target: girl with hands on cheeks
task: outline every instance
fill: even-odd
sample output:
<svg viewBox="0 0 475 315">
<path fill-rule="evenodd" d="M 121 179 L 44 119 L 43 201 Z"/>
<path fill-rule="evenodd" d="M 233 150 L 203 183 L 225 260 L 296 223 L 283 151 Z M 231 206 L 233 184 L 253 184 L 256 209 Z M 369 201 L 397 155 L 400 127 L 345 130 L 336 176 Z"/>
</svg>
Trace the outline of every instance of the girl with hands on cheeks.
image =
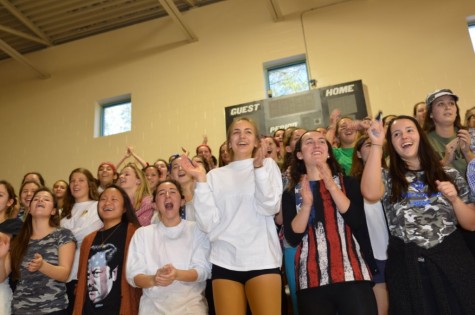
<svg viewBox="0 0 475 315">
<path fill-rule="evenodd" d="M 5 251 L 7 244 L 3 241 L 0 247 L 0 278 L 2 282 L 11 271 L 14 279 L 19 281 L 13 294 L 12 307 L 12 314 L 67 314 L 66 310 L 68 303 L 65 284 L 71 271 L 76 244 L 75 239 L 71 231 L 59 227 L 59 215 L 56 208 L 56 199 L 52 192 L 45 188 L 40 188 L 34 194 L 30 204 L 30 209 L 18 236 L 12 241 L 11 252 Z"/>
<path fill-rule="evenodd" d="M 389 292 L 389 308 L 391 314 L 475 314 L 475 301 L 470 297 L 475 291 L 475 262 L 457 228 L 457 224 L 468 230 L 475 230 L 475 207 L 466 182 L 462 175 L 453 167 L 443 167 L 436 152 L 432 147 L 428 138 L 414 118 L 409 116 L 397 116 L 391 123 L 385 135 L 381 133 L 382 125 L 374 120 L 368 132 L 372 145 L 362 177 L 361 188 L 363 195 L 367 200 L 375 202 L 382 199 L 390 233 L 386 271 L 386 279 Z M 382 145 L 385 136 L 387 142 L 390 163 L 389 170 L 381 170 Z"/>
<path fill-rule="evenodd" d="M 374 260 L 369 239 L 362 198 L 358 182 L 355 178 L 343 176 L 343 171 L 333 155 L 331 144 L 326 140 L 324 135 L 316 131 L 306 131 L 296 143 L 290 170 L 290 181 L 282 196 L 282 209 L 284 217 L 284 236 L 291 246 L 297 246 L 295 257 L 295 268 L 299 315 L 314 314 L 317 308 L 320 314 L 329 315 L 359 314 L 364 315 L 377 314 L 376 302 L 371 287 L 371 272 L 374 268 Z"/>
<path fill-rule="evenodd" d="M 192 314 L 203 315 L 208 314 L 208 308 L 203 294 L 206 284 L 206 280 L 210 275 L 211 267 L 207 259 L 209 252 L 209 242 L 205 234 L 199 230 L 195 222 L 180 219 L 180 209 L 184 202 L 184 197 L 179 183 L 173 180 L 166 180 L 159 183 L 157 189 L 154 193 L 154 200 L 160 218 L 160 222 L 138 229 L 135 233 L 130 244 L 126 267 L 127 280 L 131 286 L 143 288 L 143 294 L 140 300 L 139 314 L 162 314 L 171 315 Z"/>
<path fill-rule="evenodd" d="M 281 279 L 280 270 L 282 255 L 273 216 L 279 211 L 282 188 L 281 173 L 275 161 L 265 157 L 267 147 L 259 139 L 259 134 L 256 124 L 247 118 L 241 117 L 231 123 L 227 132 L 227 141 L 231 162 L 225 166 L 211 170 L 207 175 L 201 166 L 191 164 L 188 159 L 182 157 L 181 162 L 184 169 L 197 180 L 193 202 L 195 210 L 196 221 L 202 231 L 206 233 L 211 243 L 212 283 L 215 308 L 217 314 L 244 315 L 248 303 L 253 315 L 272 314 L 281 314 Z"/>
</svg>

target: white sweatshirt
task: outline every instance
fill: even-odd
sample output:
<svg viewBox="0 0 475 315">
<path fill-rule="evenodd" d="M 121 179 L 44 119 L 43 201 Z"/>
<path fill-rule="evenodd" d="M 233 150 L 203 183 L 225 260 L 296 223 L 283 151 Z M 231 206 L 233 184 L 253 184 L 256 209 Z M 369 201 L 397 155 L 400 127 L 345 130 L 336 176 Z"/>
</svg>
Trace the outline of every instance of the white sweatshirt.
<svg viewBox="0 0 475 315">
<path fill-rule="evenodd" d="M 249 159 L 232 162 L 226 166 L 211 170 L 207 175 L 207 183 L 196 183 L 194 202 L 196 220 L 202 230 L 207 233 L 211 243 L 210 261 L 214 264 L 224 268 L 236 271 L 246 271 L 276 268 L 281 267 L 282 255 L 273 215 L 279 212 L 282 192 L 282 182 L 280 170 L 275 162 L 269 158 L 265 158 L 263 167 L 255 169 L 253 165 L 253 159 Z"/>
<path fill-rule="evenodd" d="M 159 314 L 174 315 L 189 314 L 204 315 L 209 313 L 204 293 L 206 282 L 211 273 L 211 265 L 208 260 L 210 246 L 209 241 L 205 234 L 199 230 L 195 222 L 183 220 L 177 226 L 167 227 L 161 223 L 153 224 L 138 229 L 133 236 L 129 248 L 126 269 L 126 278 L 130 285 L 135 286 L 134 277 L 140 274 L 149 275 L 154 275 L 158 269 L 167 264 L 171 264 L 177 269 L 185 270 L 194 269 L 198 272 L 198 279 L 194 282 L 187 282 L 175 281 L 168 286 L 163 287 L 159 286 L 143 289 L 143 294 L 140 301 L 139 314 Z"/>
</svg>

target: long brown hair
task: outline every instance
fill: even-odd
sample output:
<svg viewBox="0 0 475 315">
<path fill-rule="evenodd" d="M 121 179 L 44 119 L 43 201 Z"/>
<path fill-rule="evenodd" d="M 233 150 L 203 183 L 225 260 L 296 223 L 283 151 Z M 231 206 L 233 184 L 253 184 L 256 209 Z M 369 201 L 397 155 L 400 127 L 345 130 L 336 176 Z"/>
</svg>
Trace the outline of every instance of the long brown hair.
<svg viewBox="0 0 475 315">
<path fill-rule="evenodd" d="M 12 218 L 12 217 L 14 214 L 15 205 L 17 204 L 17 201 L 15 192 L 13 187 L 8 181 L 4 180 L 0 180 L 0 185 L 3 185 L 7 191 L 8 199 L 9 200 L 13 199 L 13 203 L 6 209 L 5 213 L 5 217 L 8 219 Z"/>
<path fill-rule="evenodd" d="M 358 157 L 358 154 L 363 146 L 364 143 L 369 139 L 369 135 L 362 135 L 356 142 L 353 153 L 352 158 L 352 166 L 350 172 L 350 176 L 356 177 L 360 182 L 362 177 L 362 176 L 365 165 L 365 164 L 362 158 Z M 387 168 L 386 163 L 384 156 L 384 153 L 381 160 L 381 164 L 383 168 Z M 384 148 L 386 147 L 385 145 Z"/>
<path fill-rule="evenodd" d="M 300 137 L 295 146 L 295 148 L 292 154 L 292 159 L 290 165 L 290 178 L 288 188 L 291 192 L 299 182 L 302 175 L 307 174 L 307 170 L 304 161 L 297 158 L 297 153 L 301 152 L 302 144 L 302 140 L 304 135 L 311 132 L 318 132 L 314 130 L 307 131 Z M 326 144 L 328 149 L 328 156 L 327 163 L 333 175 L 343 175 L 343 171 L 340 165 L 337 161 L 333 153 L 332 147 L 330 143 L 325 139 Z"/>
<path fill-rule="evenodd" d="M 289 146 L 292 139 L 296 130 L 305 130 L 304 128 L 298 127 L 289 127 L 285 130 L 292 130 L 288 133 L 284 131 L 283 145 L 285 152 L 283 156 L 283 161 L 280 167 L 281 173 L 286 172 L 291 163 L 292 159 L 293 152 L 287 152 L 285 147 Z"/>
<path fill-rule="evenodd" d="M 432 117 L 432 112 L 434 100 L 431 104 L 427 105 L 427 110 L 423 126 L 423 130 L 427 133 L 431 132 L 431 131 L 435 130 L 435 124 Z M 454 122 L 454 127 L 458 129 L 464 128 L 463 127 L 461 121 L 460 112 L 459 107 L 457 102 L 454 97 L 454 99 L 456 107 L 456 118 Z"/>
<path fill-rule="evenodd" d="M 11 263 L 13 279 L 17 280 L 20 279 L 20 269 L 23 258 L 27 250 L 31 236 L 33 232 L 33 228 L 31 211 L 28 211 L 28 213 L 18 235 L 14 238 L 12 242 L 12 246 L 10 251 L 11 257 Z M 50 227 L 59 227 L 60 219 L 59 214 L 57 210 L 57 200 L 55 196 L 52 191 L 45 187 L 41 187 L 33 194 L 32 201 L 38 193 L 44 191 L 50 194 L 53 200 L 53 205 L 55 210 L 56 210 L 54 214 L 50 216 L 49 223 Z"/>
<path fill-rule="evenodd" d="M 86 176 L 89 190 L 88 195 L 89 200 L 97 201 L 98 199 L 97 181 L 96 180 L 90 171 L 84 168 L 77 168 L 70 172 L 69 179 L 68 179 L 70 184 L 73 174 L 80 173 Z M 61 218 L 71 218 L 72 209 L 76 201 L 71 192 L 71 187 L 69 184 L 69 188 L 66 192 L 66 194 L 63 200 L 63 209 L 61 214 Z"/>
<path fill-rule="evenodd" d="M 419 142 L 418 153 L 421 169 L 424 173 L 423 175 L 424 183 L 428 185 L 428 193 L 433 194 L 438 192 L 436 185 L 436 180 L 454 182 L 445 172 L 440 162 L 440 158 L 430 143 L 426 134 L 414 117 L 404 115 L 400 115 L 393 119 L 387 129 L 386 134 L 387 147 L 390 159 L 389 172 L 392 183 L 392 188 L 390 198 L 390 202 L 394 203 L 402 199 L 402 195 L 408 191 L 409 184 L 406 178 L 406 174 L 408 171 L 407 165 L 402 159 L 396 151 L 392 143 L 391 130 L 392 126 L 396 121 L 404 119 L 409 120 L 414 123 L 420 138 Z"/>
</svg>

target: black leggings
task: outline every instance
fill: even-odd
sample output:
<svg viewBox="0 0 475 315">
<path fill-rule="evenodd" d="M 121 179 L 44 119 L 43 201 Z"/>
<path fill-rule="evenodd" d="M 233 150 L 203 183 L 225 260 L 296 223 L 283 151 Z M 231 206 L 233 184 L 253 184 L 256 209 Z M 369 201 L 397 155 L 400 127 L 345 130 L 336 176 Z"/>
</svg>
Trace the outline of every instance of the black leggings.
<svg viewBox="0 0 475 315">
<path fill-rule="evenodd" d="M 323 315 L 334 315 L 338 313 L 338 315 L 377 315 L 377 307 L 371 283 L 361 281 L 359 282 L 353 282 L 333 284 L 320 287 L 302 290 L 297 291 L 298 306 L 300 315 L 312 315 L 316 314 Z"/>
</svg>

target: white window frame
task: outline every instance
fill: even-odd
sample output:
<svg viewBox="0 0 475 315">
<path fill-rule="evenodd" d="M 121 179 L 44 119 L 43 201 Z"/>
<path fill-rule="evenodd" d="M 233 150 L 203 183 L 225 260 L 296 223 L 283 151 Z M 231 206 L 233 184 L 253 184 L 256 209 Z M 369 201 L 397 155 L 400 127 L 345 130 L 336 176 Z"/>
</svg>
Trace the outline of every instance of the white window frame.
<svg viewBox="0 0 475 315">
<path fill-rule="evenodd" d="M 272 97 L 288 95 L 301 92 L 310 90 L 311 86 L 310 87 L 308 64 L 307 64 L 305 55 L 301 54 L 303 55 L 299 55 L 281 59 L 264 63 L 264 73 L 265 77 L 266 93 L 267 97 Z M 297 65 L 305 65 L 306 73 L 306 80 L 307 84 L 307 88 L 299 91 L 295 91 L 280 95 L 275 95 L 272 90 L 270 84 L 269 75 L 274 71 L 283 69 Z"/>
<path fill-rule="evenodd" d="M 96 110 L 95 137 L 105 137 L 132 131 L 132 101 L 131 94 L 125 94 L 118 96 L 109 98 L 101 100 L 97 102 Z M 106 133 L 105 127 L 106 113 L 107 109 L 118 106 L 129 105 L 130 103 L 130 125 L 126 129 L 119 131 L 111 133 Z"/>
</svg>

